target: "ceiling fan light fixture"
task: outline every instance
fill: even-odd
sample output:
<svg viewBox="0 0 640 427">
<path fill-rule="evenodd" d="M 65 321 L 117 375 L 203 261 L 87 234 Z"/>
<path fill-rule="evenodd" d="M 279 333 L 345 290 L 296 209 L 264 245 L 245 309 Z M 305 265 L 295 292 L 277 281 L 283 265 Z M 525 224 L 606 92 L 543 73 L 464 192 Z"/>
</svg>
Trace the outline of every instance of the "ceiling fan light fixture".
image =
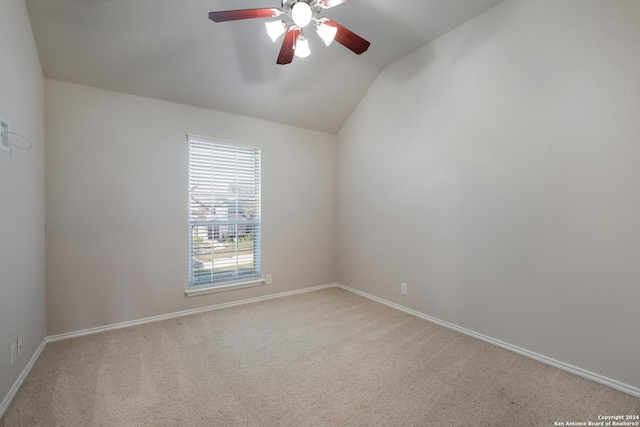
<svg viewBox="0 0 640 427">
<path fill-rule="evenodd" d="M 273 21 L 271 22 L 265 22 L 265 26 L 268 34 L 272 41 L 275 43 L 280 36 L 285 33 L 286 29 L 286 23 L 283 21 Z"/>
<path fill-rule="evenodd" d="M 302 34 L 300 34 L 297 39 L 295 46 L 295 55 L 302 58 L 309 56 L 311 52 L 309 46 L 307 38 Z"/>
<path fill-rule="evenodd" d="M 281 0 L 281 8 L 262 8 L 216 11 L 209 13 L 209 19 L 217 23 L 222 22 L 265 18 L 269 19 L 283 16 L 284 20 L 274 21 L 265 23 L 266 30 L 273 43 L 284 34 L 282 45 L 276 63 L 280 65 L 290 64 L 295 56 L 306 57 L 311 54 L 308 41 L 302 33 L 304 28 L 312 23 L 318 35 L 328 47 L 335 40 L 358 56 L 368 50 L 371 43 L 333 20 L 326 17 L 318 17 L 322 9 L 329 9 L 344 3 L 349 0 Z"/>
<path fill-rule="evenodd" d="M 299 1 L 294 4 L 291 10 L 291 16 L 295 24 L 302 28 L 306 27 L 312 20 L 313 12 L 309 4 L 303 1 Z"/>
<path fill-rule="evenodd" d="M 324 22 L 325 21 L 320 21 L 316 28 L 317 33 L 322 39 L 327 46 L 329 46 L 335 38 L 337 32 L 337 28 L 329 25 Z"/>
</svg>

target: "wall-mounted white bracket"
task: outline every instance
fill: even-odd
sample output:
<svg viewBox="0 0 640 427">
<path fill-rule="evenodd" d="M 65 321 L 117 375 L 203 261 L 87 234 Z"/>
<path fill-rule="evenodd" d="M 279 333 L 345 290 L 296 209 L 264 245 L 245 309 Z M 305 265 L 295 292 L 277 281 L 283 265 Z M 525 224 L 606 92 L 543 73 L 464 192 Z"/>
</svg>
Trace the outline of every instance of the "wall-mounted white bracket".
<svg viewBox="0 0 640 427">
<path fill-rule="evenodd" d="M 9 141 L 9 122 L 0 116 L 0 150 L 4 151 L 10 154 L 11 153 Z"/>
</svg>

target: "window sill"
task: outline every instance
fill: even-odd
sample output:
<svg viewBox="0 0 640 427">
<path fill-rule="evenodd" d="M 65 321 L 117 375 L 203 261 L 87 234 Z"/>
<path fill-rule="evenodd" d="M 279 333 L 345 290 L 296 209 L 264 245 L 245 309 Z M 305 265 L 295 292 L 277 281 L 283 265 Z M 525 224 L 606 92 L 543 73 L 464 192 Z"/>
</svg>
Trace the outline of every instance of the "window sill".
<svg viewBox="0 0 640 427">
<path fill-rule="evenodd" d="M 260 286 L 264 284 L 265 280 L 263 279 L 257 279 L 245 282 L 228 284 L 229 285 L 213 286 L 186 289 L 185 294 L 189 297 L 221 292 L 232 290 L 254 287 Z"/>
</svg>

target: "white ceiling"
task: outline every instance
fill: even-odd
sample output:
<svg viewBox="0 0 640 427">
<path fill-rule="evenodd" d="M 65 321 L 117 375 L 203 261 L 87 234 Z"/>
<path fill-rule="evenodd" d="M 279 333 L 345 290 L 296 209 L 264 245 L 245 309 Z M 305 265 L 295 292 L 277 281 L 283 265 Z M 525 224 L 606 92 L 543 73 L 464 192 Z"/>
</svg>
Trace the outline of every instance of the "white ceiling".
<svg viewBox="0 0 640 427">
<path fill-rule="evenodd" d="M 359 56 L 336 43 L 326 48 L 316 34 L 308 34 L 312 55 L 285 66 L 275 64 L 282 39 L 273 44 L 266 34 L 262 19 L 219 23 L 208 20 L 209 11 L 281 6 L 278 0 L 26 0 L 45 77 L 85 85 L 232 113 L 332 133 L 338 131 L 384 67 L 501 2 L 497 0 L 354 0 L 324 11 L 323 15 L 334 20 L 373 43 L 368 51 Z"/>
</svg>

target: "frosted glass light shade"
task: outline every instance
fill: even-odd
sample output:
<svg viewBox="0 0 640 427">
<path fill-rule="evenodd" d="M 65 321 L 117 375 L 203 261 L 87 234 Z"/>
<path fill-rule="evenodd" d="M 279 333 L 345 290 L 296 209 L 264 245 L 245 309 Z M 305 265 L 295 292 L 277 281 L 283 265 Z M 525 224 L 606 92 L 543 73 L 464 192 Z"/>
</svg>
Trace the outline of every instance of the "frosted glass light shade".
<svg viewBox="0 0 640 427">
<path fill-rule="evenodd" d="M 328 47 L 331 44 L 335 37 L 337 32 L 337 28 L 326 24 L 323 22 L 321 22 L 316 29 L 318 35 L 319 35 Z"/>
<path fill-rule="evenodd" d="M 265 22 L 265 26 L 268 34 L 272 41 L 275 42 L 285 31 L 286 25 L 284 21 L 274 21 L 272 22 Z"/>
<path fill-rule="evenodd" d="M 311 7 L 305 1 L 300 1 L 292 7 L 291 16 L 296 25 L 302 28 L 308 25 L 311 21 L 313 13 Z"/>
<path fill-rule="evenodd" d="M 295 51 L 294 52 L 296 56 L 303 58 L 309 56 L 311 52 L 309 46 L 308 41 L 305 36 L 301 34 L 301 35 L 298 36 L 295 47 Z"/>
</svg>

